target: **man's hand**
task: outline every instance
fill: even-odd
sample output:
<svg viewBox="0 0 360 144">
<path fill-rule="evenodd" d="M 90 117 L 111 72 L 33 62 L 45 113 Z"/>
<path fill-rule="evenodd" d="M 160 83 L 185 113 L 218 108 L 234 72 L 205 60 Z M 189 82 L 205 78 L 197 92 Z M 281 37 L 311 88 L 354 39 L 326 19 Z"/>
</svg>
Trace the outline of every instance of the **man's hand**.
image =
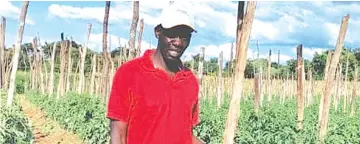
<svg viewBox="0 0 360 144">
<path fill-rule="evenodd" d="M 192 144 L 206 144 L 203 142 L 195 136 L 193 134 L 192 139 Z"/>
<path fill-rule="evenodd" d="M 127 128 L 127 123 L 125 123 L 121 121 L 111 120 L 111 129 L 110 140 L 110 144 L 126 144 Z"/>
</svg>

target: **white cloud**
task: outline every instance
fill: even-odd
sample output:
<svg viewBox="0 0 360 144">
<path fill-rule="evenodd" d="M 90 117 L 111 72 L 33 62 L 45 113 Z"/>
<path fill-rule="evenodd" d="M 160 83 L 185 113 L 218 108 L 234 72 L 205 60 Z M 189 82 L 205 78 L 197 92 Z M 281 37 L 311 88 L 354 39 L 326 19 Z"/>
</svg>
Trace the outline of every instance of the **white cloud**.
<svg viewBox="0 0 360 144">
<path fill-rule="evenodd" d="M 6 18 L 10 18 L 15 20 L 19 20 L 21 12 L 21 7 L 17 7 L 15 6 L 10 2 L 6 0 L 1 0 L 0 3 L 0 16 L 4 16 Z M 26 18 L 25 23 L 29 25 L 35 25 L 35 23 L 31 18 L 29 15 L 29 13 L 28 11 Z"/>
<path fill-rule="evenodd" d="M 360 19 L 358 16 L 360 9 L 360 4 L 355 4 L 337 5 L 330 2 L 258 2 L 251 34 L 251 40 L 259 40 L 259 44 L 290 44 L 301 43 L 306 46 L 319 47 L 326 45 L 335 45 L 342 16 L 347 13 L 351 14 L 348 31 L 345 42 L 355 44 L 360 44 L 358 39 L 360 31 Z M 204 39 L 211 35 L 216 35 L 218 39 L 208 40 L 218 43 L 201 43 L 197 45 L 206 45 L 215 47 L 219 47 L 222 40 L 228 37 L 235 38 L 236 30 L 237 2 L 227 1 L 197 1 L 191 3 L 189 12 L 195 14 L 195 21 L 196 25 L 200 30 L 203 35 L 199 37 Z M 99 22 L 103 22 L 104 6 L 94 7 L 78 7 L 59 5 L 54 4 L 49 7 L 49 14 L 67 19 L 74 19 L 95 20 Z M 145 24 L 154 26 L 158 21 L 158 16 L 162 8 L 166 6 L 167 2 L 161 1 L 154 2 L 150 1 L 140 1 L 140 18 L 144 18 Z M 125 22 L 129 24 L 132 17 L 133 2 L 125 2 L 113 2 L 110 12 L 109 23 Z M 288 58 L 284 55 L 284 59 Z"/>
</svg>

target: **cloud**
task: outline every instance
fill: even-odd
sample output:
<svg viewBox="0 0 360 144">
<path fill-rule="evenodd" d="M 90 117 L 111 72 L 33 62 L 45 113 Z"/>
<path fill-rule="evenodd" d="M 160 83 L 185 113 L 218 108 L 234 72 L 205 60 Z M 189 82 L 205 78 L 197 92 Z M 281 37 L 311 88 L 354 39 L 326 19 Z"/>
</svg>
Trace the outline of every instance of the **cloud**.
<svg viewBox="0 0 360 144">
<path fill-rule="evenodd" d="M 275 47 L 286 45 L 289 46 L 300 44 L 304 44 L 304 57 L 311 58 L 315 51 L 325 50 L 325 48 L 334 48 L 340 26 L 341 18 L 348 13 L 351 15 L 347 33 L 345 40 L 345 45 L 353 47 L 360 45 L 360 41 L 358 39 L 360 31 L 360 3 L 318 2 L 258 2 L 258 3 L 252 28 L 250 40 L 257 40 L 261 46 L 265 46 L 269 45 Z M 198 30 L 196 46 L 189 48 L 188 55 L 198 52 L 201 45 L 207 47 L 209 56 L 217 56 L 222 49 L 225 57 L 229 58 L 229 42 L 235 40 L 236 30 L 237 2 L 225 1 L 196 1 L 189 4 L 190 9 L 189 12 L 195 14 L 195 23 Z M 67 19 L 90 20 L 95 20 L 99 23 L 103 21 L 104 6 L 92 7 L 79 7 L 54 4 L 49 7 L 49 13 L 53 16 Z M 122 27 L 130 27 L 131 20 L 132 16 L 133 2 L 112 2 L 111 7 L 109 21 L 110 24 L 116 24 Z M 149 1 L 140 1 L 140 18 L 144 18 L 145 25 L 154 26 L 159 21 L 158 17 L 162 8 L 166 6 L 167 2 L 159 1 L 155 2 Z M 285 50 L 280 56 L 282 61 L 290 58 L 291 48 L 295 47 L 290 47 L 289 52 Z M 247 56 L 252 57 L 253 52 Z M 118 39 L 115 37 L 114 42 Z M 177 1 L 175 3 L 183 3 Z"/>
<path fill-rule="evenodd" d="M 6 0 L 1 0 L 0 3 L 0 16 L 4 16 L 5 18 L 9 18 L 15 20 L 19 20 L 21 12 L 21 7 L 17 7 L 15 6 L 10 2 Z M 29 13 L 28 12 L 26 18 L 25 23 L 29 25 L 35 25 L 35 23 L 31 18 L 29 15 Z"/>
</svg>

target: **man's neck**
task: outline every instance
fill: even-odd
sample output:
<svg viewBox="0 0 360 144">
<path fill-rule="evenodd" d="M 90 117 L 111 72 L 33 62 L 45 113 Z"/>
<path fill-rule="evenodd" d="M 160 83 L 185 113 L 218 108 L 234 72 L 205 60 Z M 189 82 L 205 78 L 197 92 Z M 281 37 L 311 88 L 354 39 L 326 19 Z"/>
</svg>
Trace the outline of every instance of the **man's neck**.
<svg viewBox="0 0 360 144">
<path fill-rule="evenodd" d="M 159 50 L 156 50 L 153 56 L 152 55 L 152 60 L 155 67 L 159 68 L 166 71 L 167 72 L 171 73 L 175 73 L 179 71 L 182 66 L 181 65 L 181 61 L 179 60 L 165 60 L 161 54 Z"/>
</svg>

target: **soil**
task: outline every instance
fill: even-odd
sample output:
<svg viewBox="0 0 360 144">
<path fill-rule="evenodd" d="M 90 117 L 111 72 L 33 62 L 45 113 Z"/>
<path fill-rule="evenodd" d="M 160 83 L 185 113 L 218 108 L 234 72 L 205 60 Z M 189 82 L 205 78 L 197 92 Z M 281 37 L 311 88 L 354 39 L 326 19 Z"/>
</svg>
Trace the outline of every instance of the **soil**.
<svg viewBox="0 0 360 144">
<path fill-rule="evenodd" d="M 34 138 L 35 138 L 33 144 L 82 144 L 84 143 L 79 136 L 64 129 L 55 121 L 50 119 L 51 118 L 47 118 L 45 113 L 38 107 L 29 102 L 25 97 L 26 96 L 19 96 L 20 104 L 26 117 L 28 118 L 31 124 L 31 126 L 33 130 Z"/>
</svg>

